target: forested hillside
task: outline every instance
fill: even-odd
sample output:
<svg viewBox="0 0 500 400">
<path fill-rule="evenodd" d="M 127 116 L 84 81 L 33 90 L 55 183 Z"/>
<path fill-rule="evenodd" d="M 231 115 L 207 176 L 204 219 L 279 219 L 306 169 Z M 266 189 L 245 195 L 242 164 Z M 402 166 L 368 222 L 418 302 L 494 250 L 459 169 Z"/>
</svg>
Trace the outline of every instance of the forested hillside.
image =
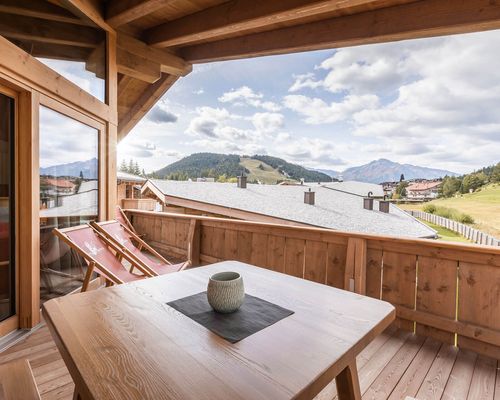
<svg viewBox="0 0 500 400">
<path fill-rule="evenodd" d="M 296 180 L 304 179 L 307 182 L 331 182 L 332 178 L 326 174 L 318 171 L 309 170 L 299 165 L 290 163 L 280 158 L 264 155 L 253 155 L 252 158 L 263 162 L 278 170 L 282 174 L 291 179 Z"/>
</svg>

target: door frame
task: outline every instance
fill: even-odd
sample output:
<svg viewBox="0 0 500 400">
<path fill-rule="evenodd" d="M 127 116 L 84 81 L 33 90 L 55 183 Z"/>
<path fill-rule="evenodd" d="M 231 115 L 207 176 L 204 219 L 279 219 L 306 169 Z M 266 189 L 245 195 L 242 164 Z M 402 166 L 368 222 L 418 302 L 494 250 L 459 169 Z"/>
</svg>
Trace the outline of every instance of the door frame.
<svg viewBox="0 0 500 400">
<path fill-rule="evenodd" d="M 14 168 L 14 189 L 13 194 L 14 220 L 14 254 L 10 255 L 14 262 L 14 277 L 15 275 L 14 292 L 15 314 L 0 322 L 0 337 L 13 330 L 19 326 L 19 253 L 20 255 L 18 234 L 19 230 L 19 206 L 18 201 L 19 197 L 18 160 L 18 136 L 19 106 L 19 93 L 8 86 L 4 85 L 0 82 L 0 94 L 4 95 L 14 100 L 14 136 L 11 156 L 14 160 L 10 160 L 11 164 Z M 13 221 L 9 221 L 9 228 L 11 229 Z"/>
</svg>

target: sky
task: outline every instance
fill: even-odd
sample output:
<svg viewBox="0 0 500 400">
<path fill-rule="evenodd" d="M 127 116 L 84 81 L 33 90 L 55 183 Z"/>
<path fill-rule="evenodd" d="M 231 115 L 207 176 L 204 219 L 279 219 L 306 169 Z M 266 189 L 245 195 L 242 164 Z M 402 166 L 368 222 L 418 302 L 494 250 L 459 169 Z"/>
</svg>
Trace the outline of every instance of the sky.
<svg viewBox="0 0 500 400">
<path fill-rule="evenodd" d="M 269 154 L 312 168 L 322 168 L 340 171 L 381 158 L 399 162 L 465 173 L 500 161 L 500 30 L 478 33 L 311 52 L 198 65 L 194 66 L 193 72 L 177 81 L 159 102 L 118 146 L 118 161 L 134 159 L 149 173 L 194 152 L 234 153 L 243 155 Z"/>
</svg>

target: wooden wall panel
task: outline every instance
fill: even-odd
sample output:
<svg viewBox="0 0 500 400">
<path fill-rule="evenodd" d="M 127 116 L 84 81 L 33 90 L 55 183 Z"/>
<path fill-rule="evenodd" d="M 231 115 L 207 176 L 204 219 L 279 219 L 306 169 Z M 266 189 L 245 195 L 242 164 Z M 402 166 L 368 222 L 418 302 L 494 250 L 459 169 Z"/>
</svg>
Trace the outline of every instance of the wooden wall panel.
<svg viewBox="0 0 500 400">
<path fill-rule="evenodd" d="M 301 239 L 296 239 L 286 238 L 285 255 L 285 272 L 286 274 L 302 278 L 304 275 L 304 260 L 305 240 Z"/>
<path fill-rule="evenodd" d="M 382 264 L 383 252 L 380 250 L 367 249 L 367 254 L 366 279 L 366 295 L 374 298 L 381 299 L 382 279 Z"/>
<path fill-rule="evenodd" d="M 267 265 L 269 269 L 279 272 L 284 273 L 285 271 L 285 248 L 286 242 L 284 237 L 280 236 L 268 235 L 267 260 Z"/>
<path fill-rule="evenodd" d="M 458 321 L 498 331 L 500 337 L 500 268 L 494 266 L 460 262 L 459 267 L 459 291 L 458 312 L 457 317 Z M 490 356 L 500 358 L 500 347 L 493 346 L 489 346 L 477 340 L 458 335 L 458 346 L 468 348 L 472 350 L 484 353 L 489 353 Z M 481 329 L 476 329 L 478 339 L 481 339 Z"/>
<path fill-rule="evenodd" d="M 238 256 L 238 231 L 228 229 L 225 233 L 224 254 L 224 260 L 236 260 Z"/>
<path fill-rule="evenodd" d="M 237 238 L 237 246 L 238 246 L 237 250 L 238 260 L 242 262 L 249 263 L 251 262 L 252 240 L 252 232 L 240 231 L 239 230 Z"/>
<path fill-rule="evenodd" d="M 382 299 L 390 302 L 395 305 L 400 305 L 414 310 L 415 304 L 416 278 L 416 264 L 417 258 L 415 255 L 390 252 L 384 252 L 383 259 L 383 274 Z M 402 328 L 413 332 L 414 322 L 398 318 L 397 325 Z"/>
<path fill-rule="evenodd" d="M 335 244 L 333 243 L 328 243 L 327 254 L 326 283 L 330 286 L 336 287 L 342 289 L 344 288 L 344 280 L 347 248 L 346 245 Z"/>
<path fill-rule="evenodd" d="M 418 257 L 418 277 L 417 292 L 416 309 L 420 311 L 454 320 L 456 315 L 456 303 L 458 262 L 426 257 Z M 444 342 L 454 344 L 455 338 L 455 334 L 421 324 L 417 323 L 416 330 L 417 333 L 433 337 Z"/>
<path fill-rule="evenodd" d="M 251 252 L 251 264 L 256 265 L 260 267 L 267 267 L 267 258 L 268 250 L 267 252 L 268 244 L 268 234 L 255 233 L 252 235 Z"/>
<path fill-rule="evenodd" d="M 304 278 L 316 282 L 325 284 L 326 282 L 327 256 L 328 254 L 328 247 L 327 243 L 307 240 L 305 246 L 305 267 Z"/>
</svg>

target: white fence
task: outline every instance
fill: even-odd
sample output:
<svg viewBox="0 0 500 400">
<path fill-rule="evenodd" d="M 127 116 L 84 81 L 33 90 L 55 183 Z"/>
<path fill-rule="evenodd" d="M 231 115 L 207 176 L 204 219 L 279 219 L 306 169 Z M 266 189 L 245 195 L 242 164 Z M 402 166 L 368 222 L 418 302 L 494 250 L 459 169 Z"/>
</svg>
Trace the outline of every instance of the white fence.
<svg viewBox="0 0 500 400">
<path fill-rule="evenodd" d="M 462 223 L 439 216 L 422 211 L 411 210 L 407 212 L 415 217 L 432 223 L 446 228 L 460 234 L 461 235 L 477 244 L 500 246 L 500 240 L 486 233 L 480 231 Z"/>
</svg>

